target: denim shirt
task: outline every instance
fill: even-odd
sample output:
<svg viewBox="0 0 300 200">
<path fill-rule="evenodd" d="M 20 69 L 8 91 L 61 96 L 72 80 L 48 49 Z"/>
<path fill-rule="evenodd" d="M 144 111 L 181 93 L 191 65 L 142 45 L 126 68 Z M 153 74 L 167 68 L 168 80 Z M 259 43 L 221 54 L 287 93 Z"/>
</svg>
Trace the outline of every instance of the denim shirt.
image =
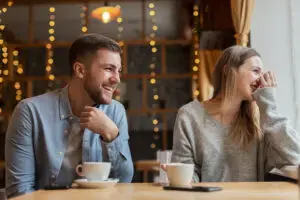
<svg viewBox="0 0 300 200">
<path fill-rule="evenodd" d="M 68 131 L 70 128 L 69 118 L 72 117 L 72 113 L 68 97 L 68 85 L 67 87 L 38 96 L 22 100 L 16 107 L 10 120 L 6 136 L 5 154 L 6 162 L 6 194 L 10 197 L 34 191 L 46 187 L 55 186 L 55 182 L 60 171 L 64 157 L 64 153 L 68 145 Z M 108 159 L 112 165 L 110 176 L 112 178 L 117 178 L 122 182 L 131 182 L 133 175 L 133 165 L 128 142 L 129 138 L 127 120 L 124 107 L 118 102 L 113 100 L 111 104 L 98 106 L 97 108 L 103 111 L 117 126 L 119 130 L 119 135 L 110 143 L 106 143 L 100 139 L 99 134 L 94 133 L 88 129 L 84 129 L 82 143 L 82 162 L 93 162 L 102 161 L 102 146 L 106 146 Z"/>
</svg>

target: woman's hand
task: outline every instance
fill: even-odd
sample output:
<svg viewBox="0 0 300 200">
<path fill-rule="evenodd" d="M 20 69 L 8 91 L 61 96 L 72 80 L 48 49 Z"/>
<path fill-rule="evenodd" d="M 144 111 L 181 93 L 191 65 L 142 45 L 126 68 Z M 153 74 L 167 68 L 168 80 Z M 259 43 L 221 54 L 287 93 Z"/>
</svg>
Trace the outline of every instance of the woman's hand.
<svg viewBox="0 0 300 200">
<path fill-rule="evenodd" d="M 274 73 L 270 71 L 267 72 L 262 74 L 259 80 L 259 88 L 270 87 L 277 87 L 277 83 Z"/>
</svg>

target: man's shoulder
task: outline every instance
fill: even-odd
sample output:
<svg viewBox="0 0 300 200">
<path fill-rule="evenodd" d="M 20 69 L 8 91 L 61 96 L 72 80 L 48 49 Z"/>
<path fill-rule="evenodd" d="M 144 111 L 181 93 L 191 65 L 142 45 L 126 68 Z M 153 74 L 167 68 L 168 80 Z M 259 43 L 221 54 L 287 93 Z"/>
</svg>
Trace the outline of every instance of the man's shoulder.
<svg viewBox="0 0 300 200">
<path fill-rule="evenodd" d="M 46 109 L 50 107 L 58 100 L 61 89 L 57 89 L 43 94 L 27 98 L 22 100 L 18 105 L 18 106 L 22 106 L 37 107 L 43 106 L 44 109 Z"/>
</svg>

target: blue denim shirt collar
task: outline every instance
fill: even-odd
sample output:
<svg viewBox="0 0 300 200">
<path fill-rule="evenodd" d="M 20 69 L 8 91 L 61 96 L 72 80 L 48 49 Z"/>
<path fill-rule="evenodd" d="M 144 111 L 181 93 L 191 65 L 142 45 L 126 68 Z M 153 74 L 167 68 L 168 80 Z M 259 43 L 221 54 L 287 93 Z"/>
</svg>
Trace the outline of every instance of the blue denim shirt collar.
<svg viewBox="0 0 300 200">
<path fill-rule="evenodd" d="M 69 89 L 69 85 L 66 85 L 61 91 L 61 93 L 59 95 L 59 116 L 61 120 L 67 119 L 68 118 L 73 115 L 70 104 L 68 93 Z"/>
</svg>

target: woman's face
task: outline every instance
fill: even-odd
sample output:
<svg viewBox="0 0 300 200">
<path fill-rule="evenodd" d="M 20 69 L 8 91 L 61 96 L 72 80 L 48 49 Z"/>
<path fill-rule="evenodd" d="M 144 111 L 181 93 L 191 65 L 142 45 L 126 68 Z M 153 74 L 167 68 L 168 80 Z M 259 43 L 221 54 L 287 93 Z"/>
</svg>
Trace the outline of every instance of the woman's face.
<svg viewBox="0 0 300 200">
<path fill-rule="evenodd" d="M 262 63 L 261 58 L 257 56 L 253 56 L 245 60 L 244 64 L 240 66 L 237 72 L 237 78 L 236 76 L 238 94 L 240 99 L 245 100 L 252 101 L 252 94 L 259 86 L 259 80 L 262 73 L 262 67 L 263 67 Z"/>
</svg>

